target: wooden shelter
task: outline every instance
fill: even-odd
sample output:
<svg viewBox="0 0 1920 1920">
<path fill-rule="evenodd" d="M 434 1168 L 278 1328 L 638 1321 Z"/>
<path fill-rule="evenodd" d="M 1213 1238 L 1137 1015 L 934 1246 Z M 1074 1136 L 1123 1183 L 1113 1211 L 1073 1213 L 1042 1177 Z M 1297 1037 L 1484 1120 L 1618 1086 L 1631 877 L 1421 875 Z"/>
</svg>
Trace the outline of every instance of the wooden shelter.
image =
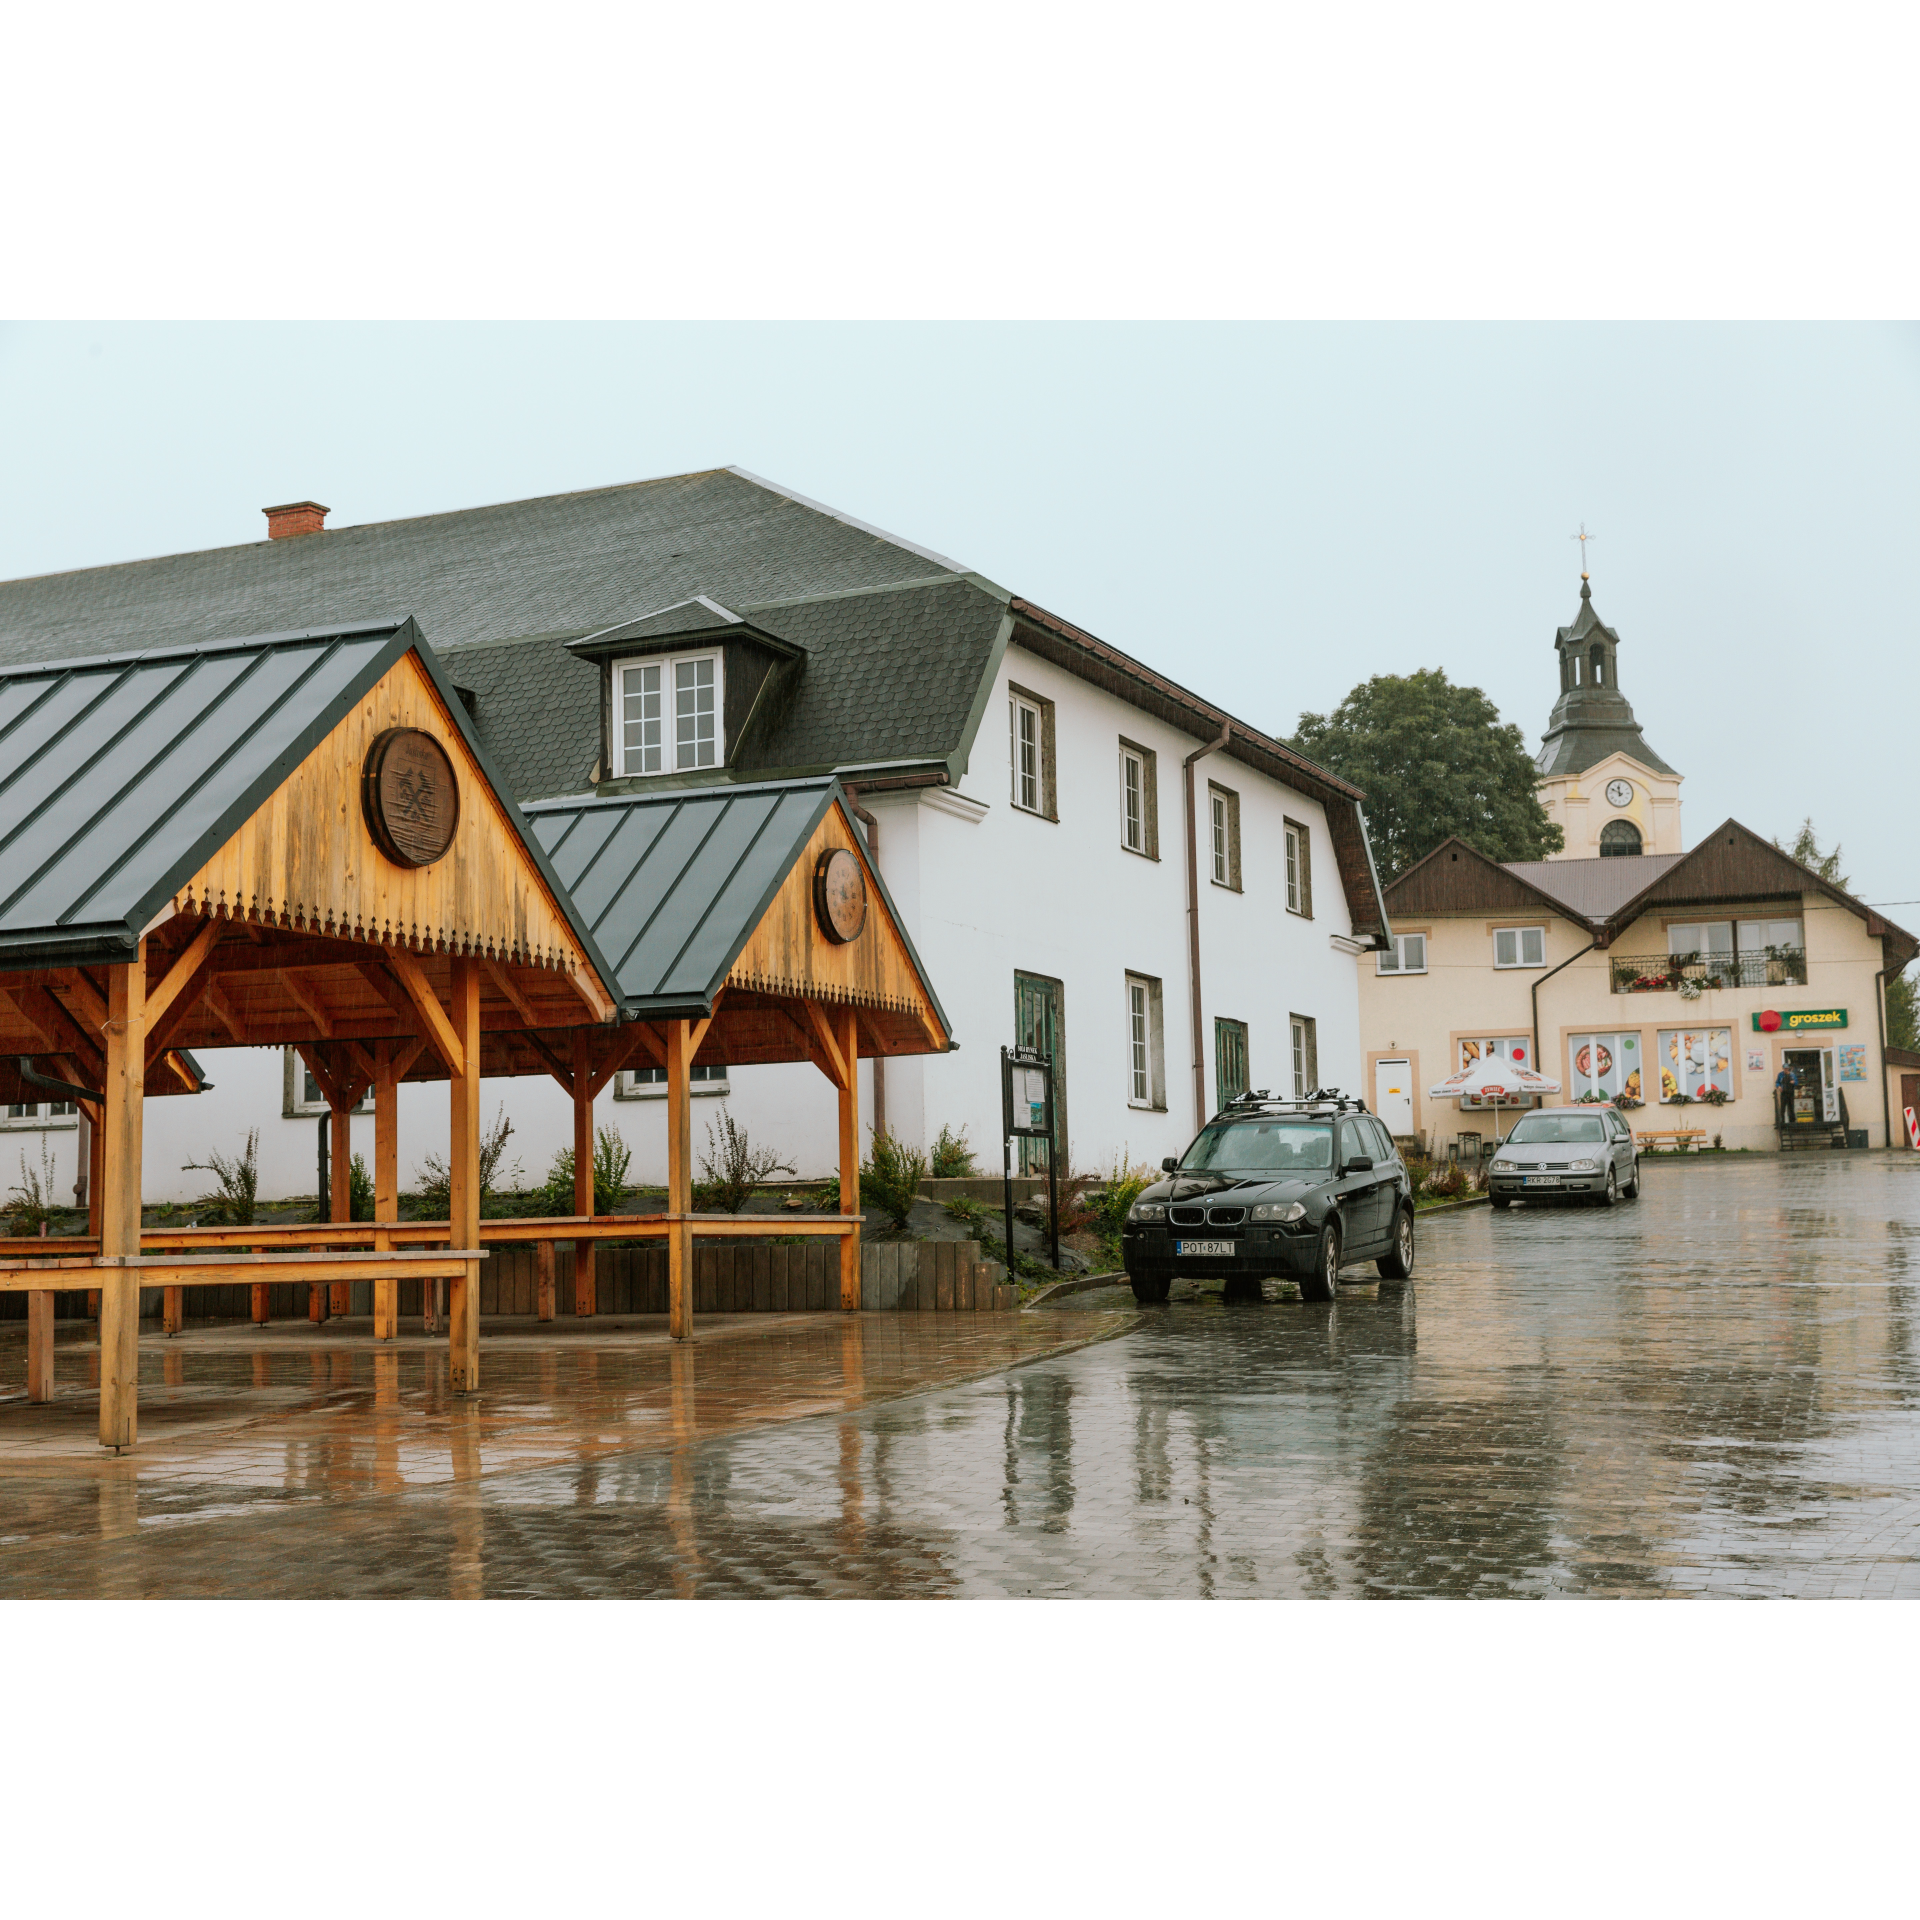
<svg viewBox="0 0 1920 1920">
<path fill-rule="evenodd" d="M 172 1326 L 185 1284 L 231 1278 L 236 1261 L 256 1280 L 374 1281 L 376 1332 L 392 1335 L 400 1274 L 450 1281 L 451 1384 L 462 1393 L 478 1386 L 479 1080 L 527 1045 L 501 1033 L 549 1027 L 567 1036 L 612 1027 L 614 976 L 492 770 L 455 691 L 409 619 L 11 668 L 0 679 L 0 1056 L 66 1085 L 88 1110 L 96 1143 L 91 1242 L 69 1243 L 62 1279 L 100 1292 L 100 1441 L 118 1451 L 136 1440 L 138 1299 L 141 1286 L 163 1286 Z M 329 1251 L 260 1251 L 295 1236 L 257 1227 L 142 1237 L 140 1182 L 145 1095 L 188 1094 L 200 1084 L 189 1046 L 296 1045 L 306 1054 L 334 1112 L 336 1214 L 345 1219 L 346 1114 L 371 1084 L 376 1116 L 376 1223 L 371 1233 L 295 1231 Z M 450 1082 L 450 1216 L 421 1247 L 397 1236 L 396 1085 L 423 1074 Z M 12 1242 L 0 1259 L 0 1287 L 29 1293 L 29 1394 L 44 1398 L 51 1376 L 51 1264 Z M 206 1252 L 240 1238 L 246 1254 Z"/>
<path fill-rule="evenodd" d="M 831 1232 L 840 1240 L 840 1305 L 860 1307 L 859 1059 L 952 1050 L 951 1026 L 855 825 L 838 780 L 825 776 L 802 780 L 707 786 L 543 802 L 525 809 L 530 827 L 616 977 L 622 1027 L 585 1038 L 584 1058 L 604 1049 L 666 1070 L 669 1188 L 665 1213 L 602 1223 L 603 1234 L 663 1235 L 668 1241 L 670 1326 L 677 1339 L 692 1335 L 692 1238 L 767 1233 L 767 1218 L 692 1212 L 691 1067 L 812 1061 L 838 1092 L 839 1215 L 782 1219 L 779 1231 Z"/>
</svg>

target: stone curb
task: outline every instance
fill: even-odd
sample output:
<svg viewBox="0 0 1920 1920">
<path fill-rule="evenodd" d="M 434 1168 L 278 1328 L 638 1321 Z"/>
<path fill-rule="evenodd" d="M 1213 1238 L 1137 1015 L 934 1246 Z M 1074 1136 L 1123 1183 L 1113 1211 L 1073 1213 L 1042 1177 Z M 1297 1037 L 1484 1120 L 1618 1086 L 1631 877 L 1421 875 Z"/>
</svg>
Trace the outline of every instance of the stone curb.
<svg viewBox="0 0 1920 1920">
<path fill-rule="evenodd" d="M 1461 1199 L 1440 1202 L 1426 1207 L 1416 1209 L 1415 1222 L 1438 1213 L 1489 1203 L 1489 1195 L 1482 1193 Z"/>
<path fill-rule="evenodd" d="M 1030 1310 L 1053 1298 L 1107 1286 L 1126 1283 L 1127 1277 L 1123 1269 L 1107 1273 L 1083 1276 L 1049 1283 L 1022 1304 L 1020 1311 Z"/>
</svg>

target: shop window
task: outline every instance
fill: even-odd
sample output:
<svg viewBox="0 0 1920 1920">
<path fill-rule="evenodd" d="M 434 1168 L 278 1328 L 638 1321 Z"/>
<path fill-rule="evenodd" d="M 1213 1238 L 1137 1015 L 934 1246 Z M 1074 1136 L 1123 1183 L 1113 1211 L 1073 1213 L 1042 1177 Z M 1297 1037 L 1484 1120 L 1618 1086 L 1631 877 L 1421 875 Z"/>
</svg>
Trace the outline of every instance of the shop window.
<svg viewBox="0 0 1920 1920">
<path fill-rule="evenodd" d="M 1545 927 L 1500 928 L 1494 935 L 1495 955 L 1494 962 L 1496 969 L 1536 968 L 1545 966 Z"/>
<path fill-rule="evenodd" d="M 614 1095 L 617 1099 L 665 1098 L 667 1091 L 667 1072 L 663 1067 L 620 1071 L 616 1076 Z M 728 1069 L 724 1064 L 692 1065 L 689 1069 L 689 1087 L 691 1095 L 722 1095 L 729 1092 Z"/>
<path fill-rule="evenodd" d="M 1248 1090 L 1249 1080 L 1247 1027 L 1242 1021 L 1215 1018 L 1216 1057 L 1216 1098 L 1218 1107 L 1223 1108 Z"/>
<path fill-rule="evenodd" d="M 1731 1028 L 1717 1028 L 1685 1030 L 1661 1030 L 1657 1036 L 1662 1102 L 1722 1097 L 1730 1099 L 1733 1093 Z"/>
<path fill-rule="evenodd" d="M 1128 850 L 1150 859 L 1158 859 L 1156 758 L 1152 751 L 1124 739 L 1120 741 L 1120 786 L 1122 845 Z"/>
<path fill-rule="evenodd" d="M 691 771 L 721 765 L 725 754 L 722 727 L 723 666 L 717 652 L 623 662 L 614 669 L 620 774 L 634 776 Z"/>
<path fill-rule="evenodd" d="M 1287 910 L 1308 918 L 1312 917 L 1311 853 L 1309 831 L 1303 824 L 1287 818 L 1284 822 L 1285 877 Z"/>
<path fill-rule="evenodd" d="M 1014 808 L 1052 820 L 1057 818 L 1054 766 L 1054 703 L 1019 687 L 1009 685 L 1009 721 L 1011 800 Z"/>
<path fill-rule="evenodd" d="M 1459 1042 L 1456 1069 L 1466 1068 L 1480 1061 L 1503 1058 L 1524 1066 L 1532 1064 L 1532 1043 L 1530 1035 L 1465 1038 Z M 1463 1111 L 1497 1104 L 1504 1108 L 1538 1104 L 1532 1096 L 1496 1103 L 1471 1095 L 1462 1095 L 1458 1103 Z"/>
<path fill-rule="evenodd" d="M 1303 1099 L 1319 1089 L 1317 1050 L 1317 1022 L 1309 1016 L 1290 1015 L 1291 1066 L 1294 1098 Z"/>
<path fill-rule="evenodd" d="M 1128 1046 L 1128 1101 L 1131 1106 L 1153 1110 L 1165 1109 L 1165 1080 L 1162 981 L 1154 978 L 1130 974 L 1126 976 L 1126 1007 Z"/>
<path fill-rule="evenodd" d="M 1427 935 L 1418 933 L 1393 935 L 1390 946 L 1376 953 L 1376 972 L 1381 975 L 1394 974 L 1425 973 L 1427 969 Z"/>
<path fill-rule="evenodd" d="M 1633 1032 L 1579 1033 L 1569 1037 L 1568 1097 L 1572 1102 L 1620 1099 L 1622 1104 L 1637 1105 L 1644 1101 L 1639 1033 Z"/>
</svg>

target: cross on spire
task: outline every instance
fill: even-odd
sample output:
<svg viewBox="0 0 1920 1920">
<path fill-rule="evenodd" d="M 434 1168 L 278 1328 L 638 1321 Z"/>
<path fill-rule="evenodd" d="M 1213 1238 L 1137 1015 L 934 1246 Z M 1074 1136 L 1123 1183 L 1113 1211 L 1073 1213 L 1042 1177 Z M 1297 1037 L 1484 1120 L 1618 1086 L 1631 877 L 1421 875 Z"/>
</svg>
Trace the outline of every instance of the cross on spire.
<svg viewBox="0 0 1920 1920">
<path fill-rule="evenodd" d="M 1581 577 L 1583 582 L 1589 579 L 1585 549 L 1586 543 L 1597 536 L 1591 535 L 1587 532 L 1582 520 L 1578 534 L 1569 537 L 1578 540 L 1581 544 Z"/>
</svg>

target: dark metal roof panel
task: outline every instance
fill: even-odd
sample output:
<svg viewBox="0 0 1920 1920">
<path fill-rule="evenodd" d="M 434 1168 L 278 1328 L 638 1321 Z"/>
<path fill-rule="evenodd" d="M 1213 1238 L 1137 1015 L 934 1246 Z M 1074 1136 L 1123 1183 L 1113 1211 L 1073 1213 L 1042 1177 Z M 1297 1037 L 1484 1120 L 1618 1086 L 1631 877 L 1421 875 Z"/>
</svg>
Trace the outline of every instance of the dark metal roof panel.
<svg viewBox="0 0 1920 1920">
<path fill-rule="evenodd" d="M 627 1014 L 643 1018 L 711 1004 L 715 993 L 842 788 L 830 777 L 583 800 L 555 800 L 524 809 L 533 831 L 615 969 Z M 880 895 L 930 995 L 934 992 L 882 880 Z"/>
</svg>

